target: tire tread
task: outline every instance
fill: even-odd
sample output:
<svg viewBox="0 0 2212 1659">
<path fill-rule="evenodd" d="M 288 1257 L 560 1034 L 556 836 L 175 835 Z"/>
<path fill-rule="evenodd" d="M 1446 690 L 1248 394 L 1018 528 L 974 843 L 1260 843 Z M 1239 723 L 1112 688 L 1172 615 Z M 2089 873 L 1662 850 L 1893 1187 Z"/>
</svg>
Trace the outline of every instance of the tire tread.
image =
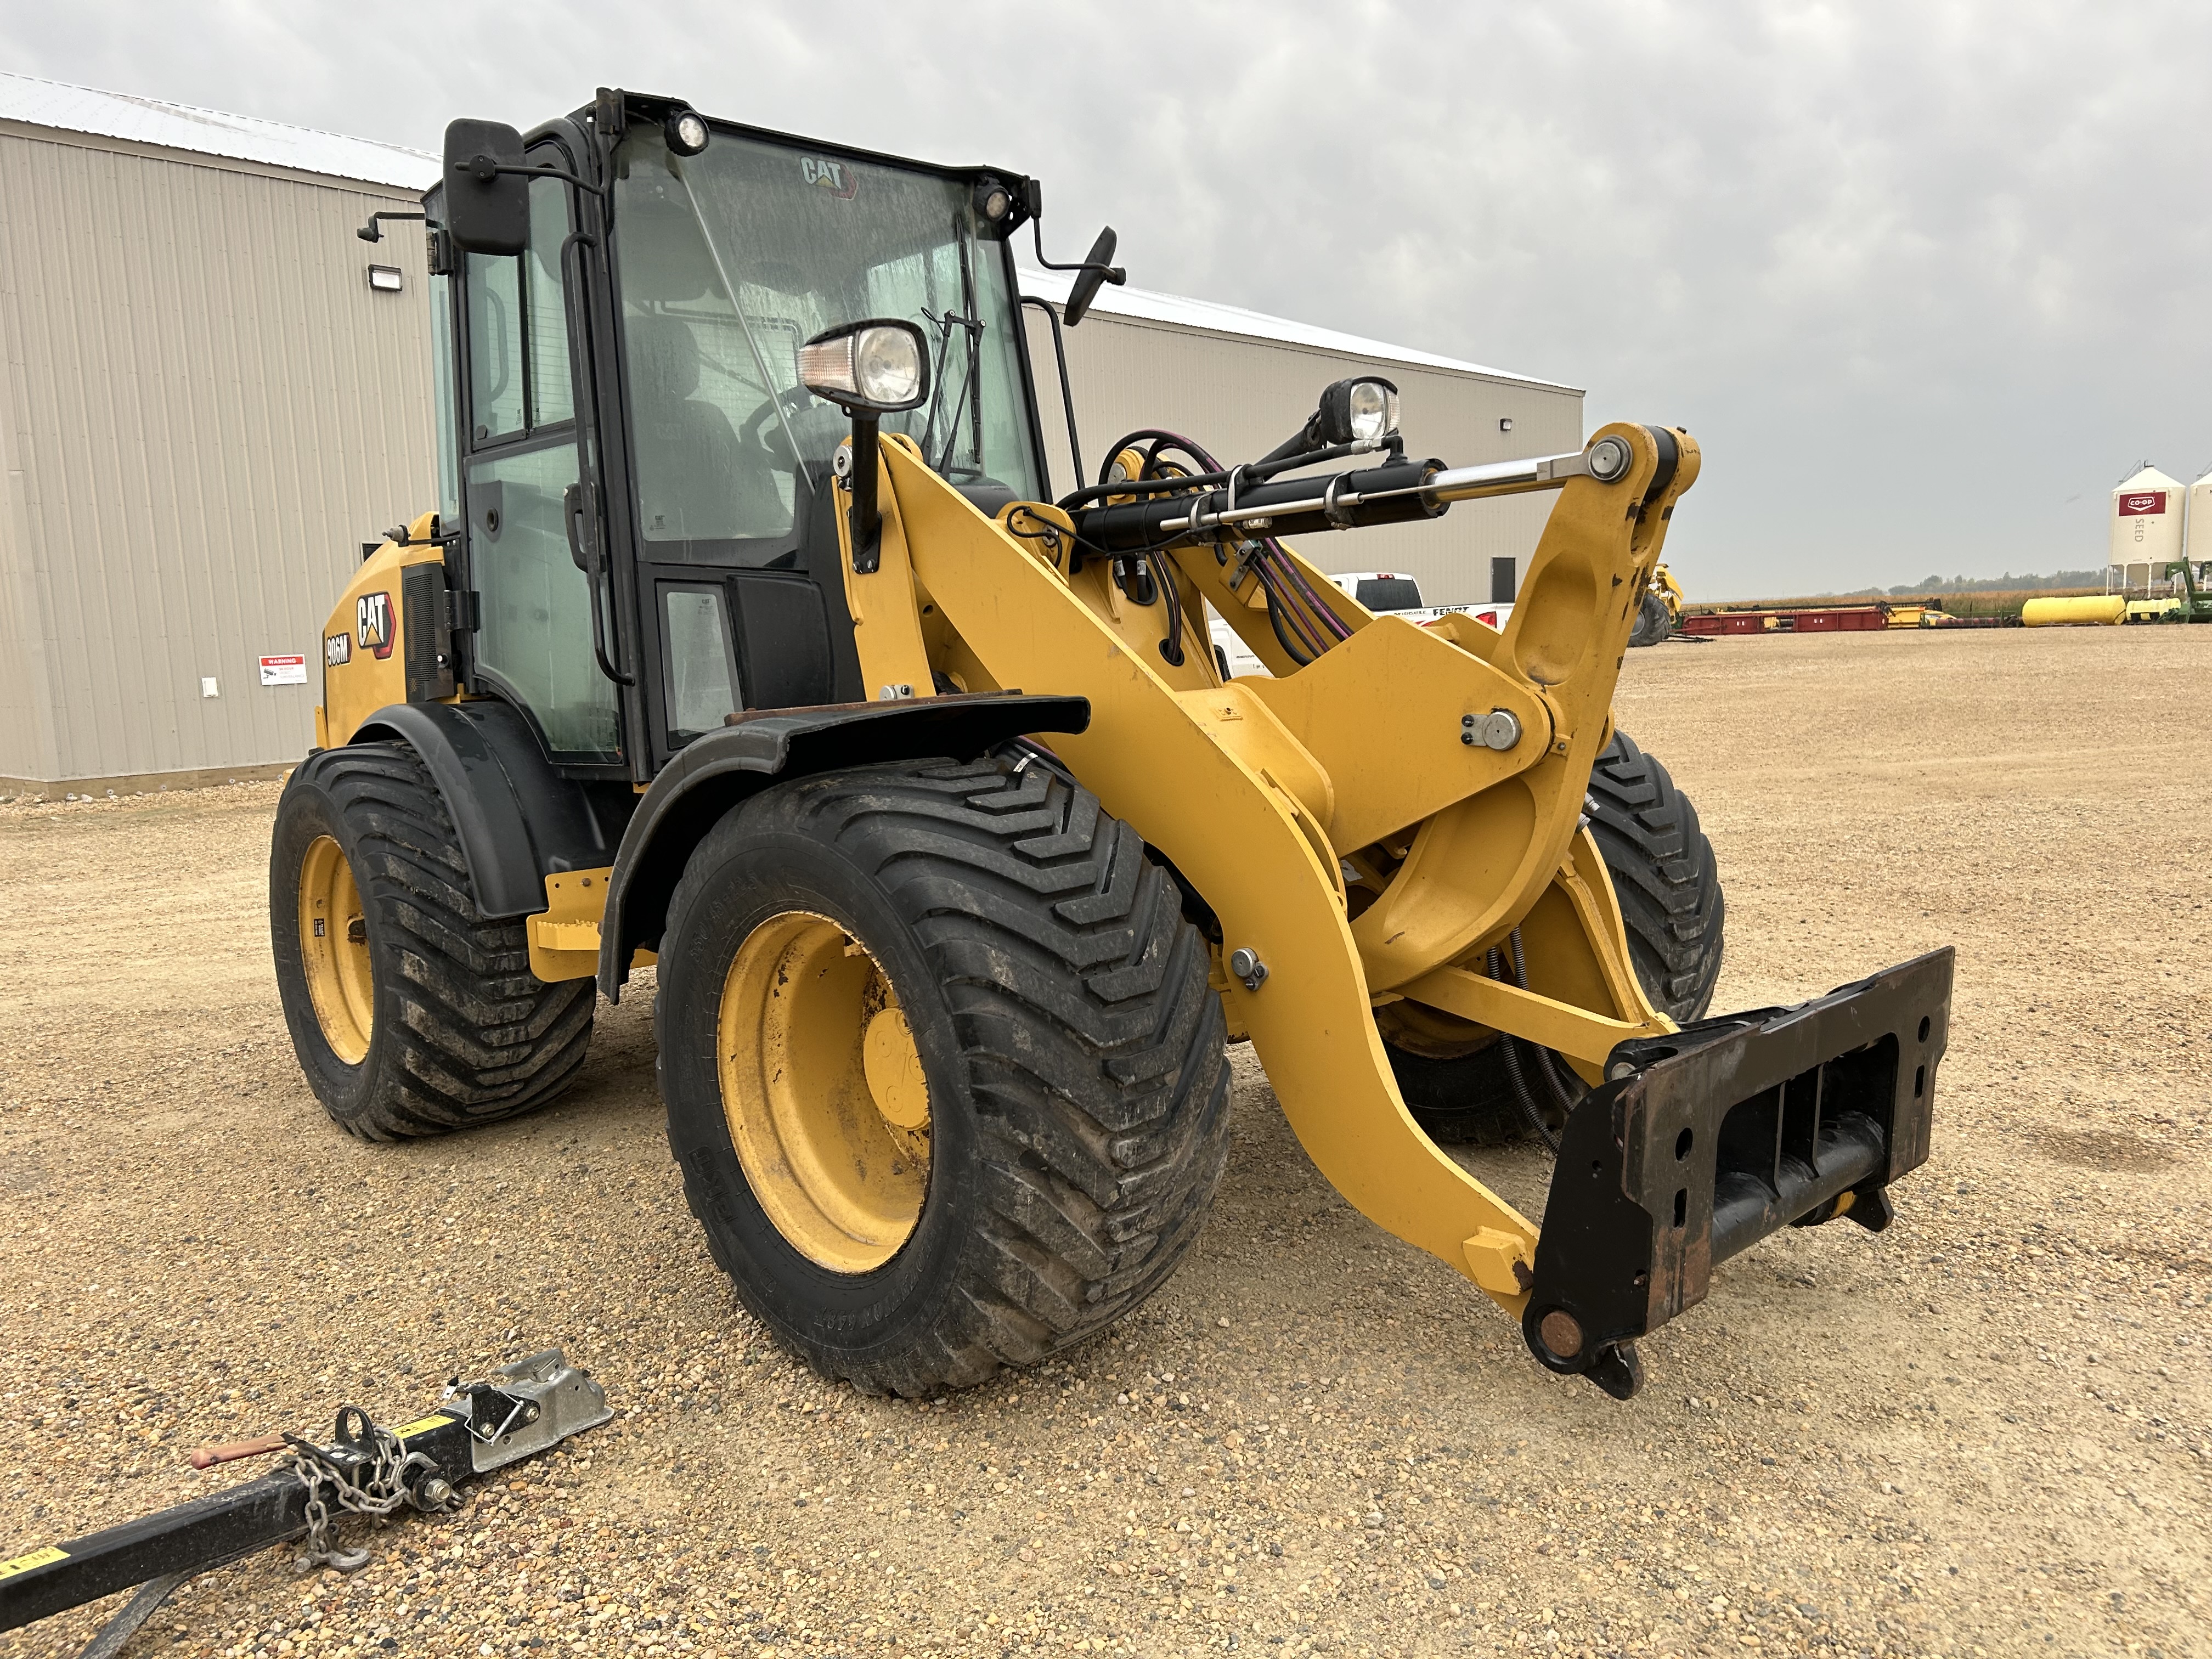
<svg viewBox="0 0 2212 1659">
<path fill-rule="evenodd" d="M 1084 1340 L 1158 1290 L 1195 1238 L 1226 1160 L 1230 1093 L 1223 1018 L 1201 939 L 1182 916 L 1178 890 L 1131 828 L 1103 812 L 1096 798 L 1042 765 L 1015 773 L 991 759 L 882 765 L 793 782 L 762 794 L 715 833 L 783 829 L 831 844 L 876 880 L 936 967 L 959 1044 L 981 1140 L 981 1200 L 935 1328 L 893 1359 L 862 1360 L 790 1331 L 781 1333 L 817 1369 L 869 1391 L 925 1395 L 970 1383 Z M 715 865 L 703 845 L 671 897 L 669 932 L 678 933 Z M 707 1223 L 708 1206 L 693 1192 L 693 1212 Z"/>
<path fill-rule="evenodd" d="M 1685 1024 L 1704 1017 L 1711 1004 L 1723 956 L 1725 905 L 1716 857 L 1692 802 L 1677 787 L 1666 768 L 1625 732 L 1617 731 L 1594 767 L 1589 794 L 1595 807 L 1590 825 L 1610 872 L 1626 924 L 1632 961 L 1647 994 L 1670 1018 Z"/>
<path fill-rule="evenodd" d="M 363 744 L 320 769 L 325 789 L 356 840 L 356 878 L 397 978 L 378 987 L 377 1055 L 380 1072 L 350 1111 L 331 1114 L 349 1133 L 374 1142 L 436 1133 L 501 1121 L 544 1105 L 568 1085 L 586 1056 L 597 995 L 592 980 L 543 982 L 530 972 L 526 921 L 483 919 L 476 910 L 465 853 L 438 791 L 419 758 L 401 744 Z"/>
</svg>

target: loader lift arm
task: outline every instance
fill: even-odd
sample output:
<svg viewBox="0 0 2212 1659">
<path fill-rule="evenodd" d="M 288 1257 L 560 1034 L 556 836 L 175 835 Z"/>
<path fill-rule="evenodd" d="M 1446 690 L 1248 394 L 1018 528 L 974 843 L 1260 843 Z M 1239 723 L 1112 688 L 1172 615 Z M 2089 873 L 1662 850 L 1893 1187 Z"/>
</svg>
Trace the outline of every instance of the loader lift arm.
<svg viewBox="0 0 2212 1659">
<path fill-rule="evenodd" d="M 1592 763 L 1610 734 L 1609 707 L 1623 648 L 1675 501 L 1696 479 L 1698 451 L 1686 433 L 1615 425 L 1579 455 L 1456 471 L 1405 462 L 1323 485 L 1309 481 L 1103 505 L 1072 514 L 1071 534 L 1096 551 L 1170 550 L 1176 575 L 1263 643 L 1250 608 L 1229 589 L 1215 534 L 1260 518 L 1291 529 L 1345 528 L 1486 495 L 1559 489 L 1517 607 L 1501 636 L 1470 622 L 1431 630 L 1366 614 L 1319 580 L 1312 584 L 1352 627 L 1348 639 L 1276 681 L 1189 684 L 1078 597 L 1063 571 L 937 477 L 904 441 L 882 445 L 882 558 L 847 580 L 868 678 L 927 681 L 930 655 L 915 595 L 926 594 L 973 663 L 998 680 L 1085 696 L 1094 714 L 1087 731 L 1054 740 L 1059 758 L 1190 880 L 1219 920 L 1222 948 L 1265 971 L 1224 978 L 1233 1018 L 1249 1030 L 1291 1126 L 1319 1169 L 1363 1214 L 1459 1270 L 1527 1327 L 1539 1359 L 1626 1396 L 1639 1376 L 1630 1340 L 1703 1293 L 1657 1261 L 1711 1257 L 1669 1195 L 1648 1218 L 1647 1260 L 1600 1276 L 1674 1288 L 1647 1297 L 1644 1321 L 1565 1326 L 1590 1292 L 1572 1265 L 1546 1270 L 1538 1228 L 1437 1147 L 1413 1120 L 1392 1078 L 1371 1012 L 1377 1000 L 1402 995 L 1556 1049 L 1598 1090 L 1576 1112 L 1575 1143 L 1584 1144 L 1674 1033 L 1629 972 L 1619 911 L 1580 817 Z M 1948 963 L 1914 979 L 1921 1094 L 1890 1112 L 1878 1164 L 1850 1169 L 1873 1214 L 1881 1188 L 1924 1155 L 1926 1085 L 1941 1048 Z M 1401 850 L 1380 895 L 1352 915 L 1340 861 L 1395 836 Z M 1523 926 L 1531 931 L 1532 989 L 1501 984 L 1475 967 L 1486 949 Z M 1828 1180 L 1778 1193 L 1751 1237 L 1801 1219 L 1837 1198 Z M 1704 1192 L 1723 1178 L 1718 1143 L 1741 1103 L 1709 1091 L 1707 1134 L 1695 1138 Z M 1467 723 L 1504 710 L 1519 735 L 1504 751 L 1463 741 Z M 1770 1024 L 1737 1022 L 1704 1045 L 1746 1061 Z M 1553 1229 L 1574 1237 L 1587 1189 L 1555 1185 Z M 1644 1163 L 1625 1131 L 1610 1135 L 1618 1170 Z M 1808 1156 L 1828 1170 L 1838 1156 L 1814 1133 Z M 1861 995 L 1841 1003 L 1855 1019 L 1877 1012 Z M 1644 1206 L 1620 1176 L 1622 1202 Z"/>
</svg>

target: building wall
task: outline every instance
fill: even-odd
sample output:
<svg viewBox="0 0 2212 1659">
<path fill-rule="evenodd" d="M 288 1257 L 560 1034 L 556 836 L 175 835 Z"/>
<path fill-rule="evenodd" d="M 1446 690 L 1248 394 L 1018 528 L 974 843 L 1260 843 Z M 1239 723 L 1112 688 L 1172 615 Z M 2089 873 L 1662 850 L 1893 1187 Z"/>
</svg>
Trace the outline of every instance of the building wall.
<svg viewBox="0 0 2212 1659">
<path fill-rule="evenodd" d="M 1093 310 L 1074 330 L 1063 331 L 1086 466 L 1094 477 L 1106 446 L 1126 432 L 1152 426 L 1188 434 L 1225 464 L 1263 454 L 1300 427 L 1329 382 L 1364 371 L 1379 374 L 1399 386 L 1408 453 L 1459 465 L 1577 450 L 1583 442 L 1580 392 L 1336 353 L 1306 345 L 1206 331 Z M 1299 552 L 1328 571 L 1384 569 L 1413 574 L 1431 604 L 1487 602 L 1492 556 L 1515 556 L 1524 572 L 1553 497 L 1546 494 L 1456 505 L 1440 520 L 1300 538 Z M 1073 487 L 1049 325 L 1031 309 L 1030 329 L 1054 494 Z M 1500 418 L 1513 420 L 1512 432 L 1500 432 Z"/>
<path fill-rule="evenodd" d="M 353 235 L 371 210 L 415 206 L 400 190 L 0 122 L 0 778 L 55 781 L 247 766 L 297 759 L 311 744 L 321 624 L 367 539 L 434 503 L 427 289 L 420 228 L 403 222 L 372 247 Z M 262 688 L 256 659 L 286 652 L 308 657 L 308 684 Z M 403 270 L 400 295 L 368 289 L 369 263 Z"/>
<path fill-rule="evenodd" d="M 367 541 L 434 501 L 427 283 L 418 228 L 403 222 L 372 247 L 352 234 L 372 210 L 414 206 L 404 191 L 0 119 L 0 779 L 52 783 L 241 770 L 297 760 L 311 743 L 321 625 Z M 1123 431 L 1152 424 L 1184 431 L 1225 459 L 1260 454 L 1301 423 L 1326 382 L 1370 368 L 1397 381 L 1412 448 L 1455 465 L 1577 448 L 1583 434 L 1580 393 L 1096 312 L 1066 337 L 1087 457 Z M 1435 603 L 1487 599 L 1490 556 L 1532 550 L 1548 496 L 1457 506 L 1440 523 L 1305 538 L 1302 549 L 1328 568 L 1407 570 Z M 1048 328 L 1031 322 L 1055 491 L 1071 480 Z M 307 684 L 262 688 L 256 658 L 287 652 L 308 657 Z M 369 263 L 403 270 L 401 295 L 367 288 Z"/>
</svg>

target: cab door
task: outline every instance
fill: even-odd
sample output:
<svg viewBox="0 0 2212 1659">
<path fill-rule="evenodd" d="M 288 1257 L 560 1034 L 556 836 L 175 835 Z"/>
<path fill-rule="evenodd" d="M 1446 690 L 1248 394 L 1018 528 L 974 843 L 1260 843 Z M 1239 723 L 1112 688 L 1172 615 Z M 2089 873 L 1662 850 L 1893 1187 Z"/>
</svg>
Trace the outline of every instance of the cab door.
<svg viewBox="0 0 2212 1659">
<path fill-rule="evenodd" d="M 466 576 L 477 595 L 477 628 L 469 655 L 469 690 L 499 694 L 526 711 L 557 764 L 596 770 L 622 763 L 618 690 L 598 665 L 591 586 L 571 537 L 566 504 L 583 474 L 561 252 L 572 225 L 571 189 L 558 179 L 530 181 L 529 245 L 515 257 L 465 254 L 459 272 L 459 464 Z"/>
</svg>

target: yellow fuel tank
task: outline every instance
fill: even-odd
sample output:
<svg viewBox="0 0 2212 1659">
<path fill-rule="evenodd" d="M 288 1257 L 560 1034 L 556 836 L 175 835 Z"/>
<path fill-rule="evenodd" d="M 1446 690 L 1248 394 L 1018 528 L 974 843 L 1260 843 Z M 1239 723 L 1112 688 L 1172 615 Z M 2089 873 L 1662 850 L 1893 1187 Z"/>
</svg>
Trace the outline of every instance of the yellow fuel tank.
<svg viewBox="0 0 2212 1659">
<path fill-rule="evenodd" d="M 2022 624 L 2029 627 L 2090 624 L 2118 625 L 2125 620 L 2126 602 L 2124 596 L 2118 594 L 2033 599 L 2026 602 L 2021 613 Z"/>
</svg>

